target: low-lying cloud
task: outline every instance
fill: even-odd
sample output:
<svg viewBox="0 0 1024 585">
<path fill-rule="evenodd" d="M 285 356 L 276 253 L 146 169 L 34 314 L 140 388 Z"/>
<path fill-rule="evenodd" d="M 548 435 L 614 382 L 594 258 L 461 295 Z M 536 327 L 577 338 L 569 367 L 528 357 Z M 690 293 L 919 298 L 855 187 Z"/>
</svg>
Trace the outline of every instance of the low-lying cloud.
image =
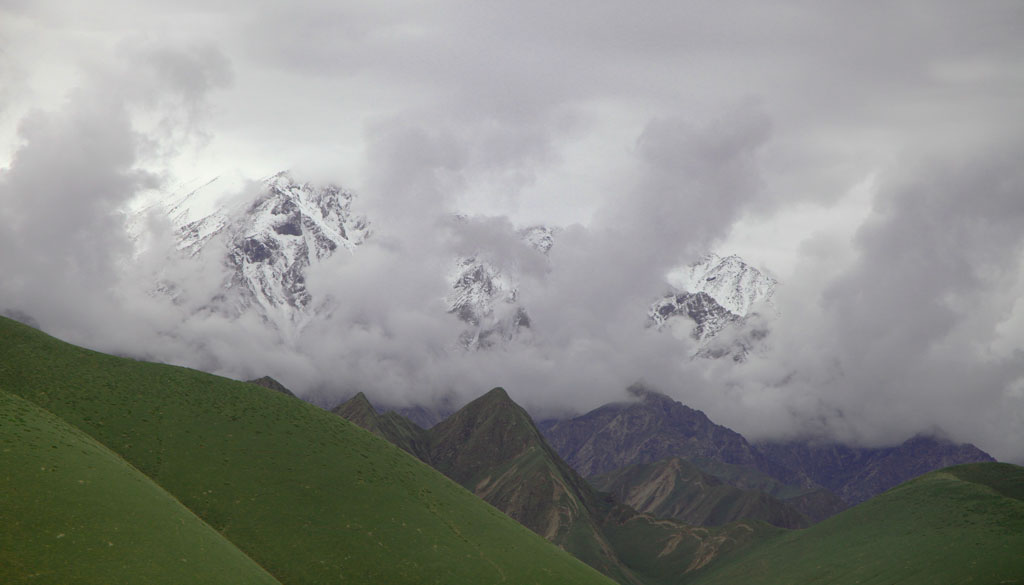
<svg viewBox="0 0 1024 585">
<path fill-rule="evenodd" d="M 935 5 L 931 19 L 904 18 L 899 7 L 870 10 L 823 2 L 818 8 L 752 9 L 747 17 L 703 3 L 656 5 L 651 15 L 632 8 L 519 4 L 490 11 L 318 5 L 293 20 L 258 4 L 241 19 L 228 9 L 204 6 L 195 27 L 217 43 L 131 35 L 81 59 L 65 98 L 25 112 L 36 78 L 24 55 L 51 55 L 63 39 L 85 48 L 89 35 L 67 33 L 77 16 L 45 2 L 9 6 L 0 37 L 27 41 L 1 57 L 0 129 L 17 119 L 9 158 L 0 172 L 0 310 L 33 317 L 45 331 L 97 349 L 186 365 L 242 378 L 270 375 L 323 404 L 364 390 L 382 401 L 409 402 L 470 398 L 497 384 L 540 415 L 579 411 L 625 397 L 624 388 L 640 379 L 753 438 L 824 437 L 866 444 L 893 443 L 920 432 L 938 432 L 977 444 L 1000 458 L 1024 462 L 1024 178 L 1020 120 L 1020 9 L 986 12 L 952 3 Z M 270 329 L 257 315 L 225 316 L 207 306 L 223 283 L 223 257 L 214 241 L 198 258 L 167 256 L 176 235 L 161 214 L 137 215 L 129 232 L 122 210 L 138 196 L 173 190 L 175 180 L 206 179 L 202 153 L 226 151 L 245 159 L 223 170 L 275 160 L 251 179 L 288 167 L 315 167 L 316 179 L 357 187 L 355 211 L 369 216 L 374 234 L 352 254 L 342 250 L 308 270 L 307 284 L 322 315 L 298 334 Z M 777 238 L 800 242 L 774 299 L 780 317 L 760 316 L 771 334 L 745 361 L 694 359 L 694 340 L 647 327 L 646 308 L 666 290 L 665 273 L 729 243 L 736 226 L 770 222 L 796 205 L 829 208 L 871 175 L 872 205 L 867 220 L 847 219 L 852 237 L 814 229 Z M 455 258 L 475 254 L 516 275 L 532 326 L 508 343 L 480 352 L 456 347 L 463 325 L 444 304 Z M 580 220 L 563 221 L 547 256 L 523 244 L 516 232 L 522 217 L 565 216 L 579 204 Z M 254 181 L 232 195 L 243 201 L 260 192 Z M 181 176 L 181 160 L 198 160 L 193 176 Z M 185 20 L 188 10 L 161 16 Z"/>
</svg>

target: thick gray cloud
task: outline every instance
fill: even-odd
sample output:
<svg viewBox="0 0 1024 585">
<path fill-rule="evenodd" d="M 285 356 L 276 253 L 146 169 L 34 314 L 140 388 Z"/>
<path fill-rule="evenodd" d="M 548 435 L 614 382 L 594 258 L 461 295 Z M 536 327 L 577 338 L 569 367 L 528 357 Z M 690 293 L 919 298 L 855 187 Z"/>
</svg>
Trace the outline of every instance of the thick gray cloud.
<svg viewBox="0 0 1024 585">
<path fill-rule="evenodd" d="M 630 3 L 310 3 L 284 8 L 272 2 L 108 2 L 85 6 L 49 1 L 0 3 L 0 245 L 0 309 L 25 311 L 48 330 L 78 343 L 243 376 L 273 374 L 326 400 L 361 388 L 406 401 L 453 394 L 469 396 L 498 383 L 540 411 L 584 409 L 616 397 L 635 379 L 645 380 L 751 436 L 818 434 L 871 443 L 897 441 L 914 432 L 941 430 L 1012 459 L 1024 460 L 1021 348 L 1024 341 L 1021 189 L 1024 10 L 1018 2 L 772 3 L 672 2 Z M 122 229 L 121 209 L 140 193 L 235 172 L 254 180 L 282 169 L 355 188 L 376 233 L 355 255 L 339 254 L 310 272 L 309 287 L 332 311 L 297 339 L 282 340 L 252 316 L 233 321 L 199 309 L 220 284 L 218 255 L 168 261 L 169 224 L 149 216 L 137 241 Z M 645 307 L 665 288 L 664 272 L 713 248 L 728 254 L 735 243 L 790 252 L 778 270 L 784 277 L 769 345 L 744 364 L 686 359 L 694 344 L 645 328 Z M 443 307 L 454 257 L 476 253 L 518 274 L 534 326 L 525 338 L 497 351 L 468 353 L 450 347 L 461 326 Z M 562 226 L 555 248 L 545 258 L 518 242 L 514 229 L 540 220 Z M 172 305 L 148 295 L 154 276 L 186 285 Z M 870 210 L 852 214 L 852 192 L 870 193 Z M 249 182 L 232 195 L 252 198 L 259 186 Z M 752 242 L 736 231 L 753 226 L 763 242 Z"/>
<path fill-rule="evenodd" d="M 34 110 L 24 116 L 17 127 L 20 144 L 0 176 L 0 215 L 6 228 L 0 239 L 4 251 L 0 265 L 7 276 L 0 285 L 7 309 L 25 312 L 47 329 L 78 339 L 95 339 L 94 344 L 123 350 L 121 334 L 114 333 L 115 341 L 93 336 L 133 329 L 134 316 L 125 313 L 122 297 L 136 294 L 145 284 L 128 279 L 135 271 L 125 269 L 137 260 L 135 245 L 125 227 L 124 206 L 142 192 L 161 186 L 159 176 L 138 166 L 142 157 L 155 153 L 151 145 L 159 141 L 166 149 L 175 143 L 164 134 L 142 134 L 133 118 L 142 117 L 165 121 L 178 115 L 173 110 L 185 103 L 194 115 L 201 106 L 201 93 L 206 90 L 193 83 L 205 75 L 179 76 L 190 65 L 201 72 L 212 66 L 206 59 L 180 60 L 176 72 L 163 71 L 157 62 L 174 54 L 169 48 L 143 53 L 128 52 L 104 67 L 90 66 L 83 81 L 56 110 Z M 153 67 L 150 75 L 138 75 L 134 67 Z"/>
</svg>

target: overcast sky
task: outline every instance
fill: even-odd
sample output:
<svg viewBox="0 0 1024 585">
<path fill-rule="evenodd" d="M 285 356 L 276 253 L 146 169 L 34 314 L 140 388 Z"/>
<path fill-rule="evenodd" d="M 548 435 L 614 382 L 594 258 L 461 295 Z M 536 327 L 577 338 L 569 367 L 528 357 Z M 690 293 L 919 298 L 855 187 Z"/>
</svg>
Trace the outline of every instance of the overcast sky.
<svg viewBox="0 0 1024 585">
<path fill-rule="evenodd" d="M 553 408 L 593 408 L 639 377 L 753 438 L 815 434 L 874 444 L 935 431 L 977 444 L 1000 458 L 1024 462 L 1024 17 L 1021 2 L 575 2 L 197 2 L 0 0 L 0 309 L 28 312 L 48 331 L 81 344 L 223 371 L 244 373 L 262 353 L 246 323 L 195 326 L 187 352 L 168 333 L 176 316 L 124 291 L 166 259 L 136 255 L 116 213 L 137 197 L 220 176 L 227 190 L 288 168 L 301 178 L 345 185 L 384 237 L 359 259 L 326 267 L 310 284 L 353 298 L 349 316 L 379 312 L 388 334 L 354 333 L 338 340 L 336 319 L 311 350 L 277 358 L 283 377 L 312 384 L 349 375 L 348 387 L 377 382 L 398 398 L 459 385 L 505 385 L 516 399 Z M 531 271 L 536 344 L 501 354 L 439 358 L 427 341 L 453 328 L 421 301 L 458 237 L 497 250 L 514 227 L 538 223 L 565 227 L 548 267 Z M 666 342 L 642 327 L 642 313 L 667 270 L 710 250 L 738 254 L 781 280 L 770 347 L 741 367 L 677 360 L 688 341 Z M 438 234 L 436 220 L 454 211 L 475 215 L 478 226 L 445 243 L 417 244 Z M 412 284 L 417 290 L 380 299 L 380 289 Z M 355 356 L 333 371 L 338 354 Z M 216 276 L 192 275 L 214 287 Z"/>
</svg>

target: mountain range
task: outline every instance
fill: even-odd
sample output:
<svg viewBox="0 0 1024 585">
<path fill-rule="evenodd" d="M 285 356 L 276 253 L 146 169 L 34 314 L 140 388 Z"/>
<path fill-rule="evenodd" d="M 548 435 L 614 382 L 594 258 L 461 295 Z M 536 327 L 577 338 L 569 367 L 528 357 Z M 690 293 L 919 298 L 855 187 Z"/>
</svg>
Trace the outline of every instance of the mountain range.
<svg viewBox="0 0 1024 585">
<path fill-rule="evenodd" d="M 792 503 L 811 519 L 820 519 L 849 505 L 856 504 L 923 473 L 949 465 L 974 462 L 995 461 L 991 456 L 971 444 L 956 444 L 936 437 L 918 436 L 892 447 L 880 448 L 855 447 L 811 440 L 752 444 L 735 431 L 714 423 L 702 412 L 692 409 L 666 396 L 635 385 L 630 390 L 634 400 L 605 405 L 585 414 L 564 420 L 545 421 L 542 428 L 546 437 L 559 454 L 585 477 L 600 476 L 629 465 L 653 463 L 671 457 L 682 457 L 704 466 L 709 473 L 718 472 L 737 488 L 746 489 L 767 485 L 759 477 L 772 477 L 779 485 L 771 487 L 769 493 L 789 495 L 796 498 Z"/>
<path fill-rule="evenodd" d="M 255 583 L 279 584 L 366 583 L 611 583 L 597 572 L 548 543 L 410 455 L 337 416 L 280 391 L 177 367 L 135 361 L 76 348 L 11 320 L 0 318 L 0 557 L 0 582 L 57 584 L 160 583 Z"/>
<path fill-rule="evenodd" d="M 708 563 L 749 541 L 736 528 L 767 538 L 764 524 L 787 528 L 805 528 L 845 510 L 863 495 L 866 500 L 908 479 L 948 465 L 993 459 L 972 445 L 956 445 L 920 436 L 890 449 L 821 448 L 821 452 L 802 443 L 756 445 L 704 415 L 661 394 L 634 385 L 630 390 L 632 401 L 606 405 L 577 418 L 543 422 L 544 434 L 502 388 L 495 388 L 426 430 L 392 410 L 378 413 L 362 392 L 334 409 L 335 413 L 386 439 L 425 462 L 519 522 L 620 583 L 661 583 L 665 575 L 697 573 Z M 656 543 L 681 538 L 693 544 L 683 549 L 666 548 L 654 556 L 632 557 L 632 538 Z"/>
<path fill-rule="evenodd" d="M 736 432 L 714 424 L 703 415 L 656 393 L 635 389 L 638 399 L 605 406 L 576 418 L 540 425 L 553 448 L 583 477 L 595 477 L 634 464 L 649 464 L 674 456 L 711 465 L 731 465 L 746 471 L 729 474 L 736 489 L 751 489 L 750 473 L 756 472 L 780 483 L 773 495 L 792 495 L 794 485 L 803 491 L 793 503 L 810 519 L 820 519 L 842 506 L 832 495 L 849 504 L 860 502 L 906 479 L 943 465 L 985 459 L 985 453 L 922 436 L 898 446 L 876 450 L 809 441 L 754 446 Z M 187 255 L 217 254 L 224 265 L 223 286 L 204 308 L 231 316 L 253 311 L 286 339 L 299 334 L 304 326 L 327 310 L 326 299 L 314 299 L 304 283 L 309 267 L 341 251 L 354 254 L 373 233 L 370 219 L 355 211 L 355 194 L 334 185 L 313 185 L 282 171 L 263 181 L 256 198 L 197 212 L 205 187 L 165 200 L 162 205 L 178 231 L 177 250 Z M 706 255 L 694 264 L 675 269 L 665 277 L 669 292 L 647 309 L 650 326 L 663 329 L 679 321 L 700 344 L 699 357 L 744 360 L 771 331 L 756 316 L 778 317 L 771 301 L 778 281 L 735 256 Z M 467 326 L 456 344 L 469 350 L 486 350 L 516 337 L 533 323 L 528 308 L 520 302 L 521 279 L 516 265 L 500 265 L 482 253 L 453 258 L 447 309 Z M 519 229 L 517 236 L 543 259 L 557 244 L 558 231 L 544 226 Z M 424 404 L 407 406 L 402 412 L 430 427 L 455 410 L 449 405 Z M 175 283 L 162 282 L 157 288 L 172 296 L 181 292 Z M 715 341 L 724 330 L 732 330 L 724 345 Z"/>
<path fill-rule="evenodd" d="M 373 236 L 372 219 L 355 211 L 356 195 L 336 185 L 318 185 L 296 179 L 286 170 L 263 180 L 254 197 L 209 207 L 216 179 L 186 193 L 173 195 L 143 209 L 144 213 L 165 213 L 176 230 L 175 250 L 167 253 L 194 257 L 209 255 L 224 268 L 221 288 L 202 308 L 234 319 L 247 312 L 255 313 L 285 341 L 299 336 L 307 324 L 329 312 L 326 299 L 315 299 L 305 284 L 309 267 L 341 251 L 357 255 L 360 246 Z M 685 330 L 701 343 L 703 357 L 731 356 L 740 362 L 768 332 L 762 327 L 747 332 L 745 325 L 749 316 L 766 309 L 770 312 L 776 281 L 736 256 L 721 257 L 710 253 L 692 265 L 678 268 L 665 277 L 669 291 L 647 309 L 650 325 L 660 329 L 681 319 Z M 532 326 L 530 312 L 519 300 L 522 279 L 516 264 L 500 263 L 481 252 L 452 258 L 451 270 L 445 276 L 451 290 L 443 299 L 448 311 L 467 326 L 455 344 L 469 350 L 485 349 L 504 344 Z M 517 236 L 543 259 L 557 242 L 558 230 L 541 224 L 518 229 Z M 153 288 L 172 297 L 186 293 L 184 284 L 159 274 Z M 723 347 L 707 345 L 717 334 L 730 327 L 742 333 Z"/>
<path fill-rule="evenodd" d="M 640 384 L 629 388 L 623 400 L 574 416 L 537 423 L 499 387 L 457 409 L 453 400 L 379 408 L 361 392 L 329 413 L 303 401 L 269 375 L 244 384 L 181 369 L 135 362 L 73 348 L 5 319 L 0 369 L 0 406 L 8 423 L 1 431 L 12 463 L 0 486 L 16 503 L 0 545 L 0 577 L 22 577 L 51 562 L 43 582 L 97 582 L 111 562 L 158 582 L 223 582 L 227 574 L 246 582 L 288 583 L 354 580 L 360 582 L 602 582 L 603 577 L 629 585 L 663 585 L 748 576 L 786 554 L 779 543 L 806 543 L 799 528 L 830 548 L 820 554 L 836 567 L 848 562 L 833 534 L 859 534 L 856 522 L 879 523 L 902 498 L 960 511 L 953 491 L 978 501 L 980 486 L 1017 501 L 1017 468 L 976 466 L 935 473 L 952 465 L 994 461 L 977 447 L 922 435 L 882 449 L 844 445 L 817 439 L 754 443 L 702 413 Z M 221 285 L 198 309 L 234 319 L 255 314 L 286 345 L 314 321 L 330 313 L 335 299 L 317 298 L 305 284 L 309 269 L 338 253 L 355 254 L 374 236 L 371 220 L 357 212 L 354 194 L 338 187 L 299 182 L 285 171 L 263 181 L 255 198 L 199 212 L 203 188 L 158 203 L 178 233 L 172 254 L 209 260 L 222 268 Z M 708 255 L 665 276 L 667 289 L 646 308 L 648 326 L 697 340 L 696 358 L 745 361 L 771 334 L 777 280 L 734 256 Z M 534 327 L 518 265 L 500 262 L 482 251 L 453 258 L 443 305 L 465 328 L 453 345 L 463 351 L 497 351 Z M 558 230 L 536 225 L 515 233 L 541 263 L 558 244 Z M 182 542 L 169 542 L 123 519 L 146 516 L 154 527 L 181 525 Z M 159 296 L 191 295 L 182 283 L 157 273 L 151 290 Z M 931 518 L 894 516 L 909 526 L 933 526 Z M 99 505 L 106 492 L 125 495 L 113 509 Z M 963 517 L 996 517 L 991 508 L 974 506 Z M 120 557 L 143 559 L 157 568 L 148 573 Z M 1016 504 L 1001 501 L 1017 524 Z M 48 461 L 39 474 L 29 468 L 32 461 Z M 95 486 L 73 496 L 75 483 Z M 44 545 L 44 532 L 62 542 Z M 53 496 L 24 499 L 36 490 Z M 452 567 L 452 558 L 477 560 Z M 336 502 L 339 492 L 354 504 Z M 124 552 L 99 549 L 127 545 Z"/>
<path fill-rule="evenodd" d="M 334 409 L 335 413 L 388 440 L 422 460 L 520 523 L 612 578 L 623 584 L 670 583 L 680 576 L 700 569 L 716 557 L 767 531 L 766 527 L 741 522 L 719 528 L 703 528 L 639 512 L 596 490 L 564 462 L 547 443 L 526 411 L 513 402 L 504 390 L 497 387 L 463 407 L 427 431 L 394 412 L 377 413 L 366 396 L 361 393 Z M 637 539 L 647 544 L 643 550 L 636 550 Z"/>
<path fill-rule="evenodd" d="M 870 485 L 854 478 L 892 478 L 884 470 L 918 460 L 922 469 L 941 452 L 946 459 L 979 456 L 975 448 L 919 438 L 888 450 L 753 445 L 667 397 L 635 387 L 630 402 L 641 409 L 619 403 L 602 409 L 602 427 L 574 419 L 546 424 L 548 432 L 566 421 L 577 441 L 614 430 L 629 445 L 655 446 L 654 436 L 723 439 L 723 449 L 697 448 L 704 458 L 669 457 L 650 464 L 635 463 L 589 481 L 566 464 L 522 408 L 497 387 L 427 430 L 392 412 L 378 413 L 361 393 L 330 413 L 300 400 L 270 377 L 244 383 L 178 367 L 134 361 L 76 348 L 9 319 L 0 318 L 0 517 L 0 581 L 7 583 L 484 583 L 610 583 L 649 585 L 721 583 L 901 583 L 1018 582 L 1024 571 L 1024 467 L 978 462 L 929 472 L 801 531 L 766 525 L 784 500 L 727 488 L 741 481 L 783 494 L 791 488 L 757 470 L 715 458 L 794 465 L 796 476 L 835 477 L 838 485 Z M 665 516 L 694 514 L 709 526 L 694 525 Z M 621 493 L 600 492 L 591 481 Z"/>
</svg>

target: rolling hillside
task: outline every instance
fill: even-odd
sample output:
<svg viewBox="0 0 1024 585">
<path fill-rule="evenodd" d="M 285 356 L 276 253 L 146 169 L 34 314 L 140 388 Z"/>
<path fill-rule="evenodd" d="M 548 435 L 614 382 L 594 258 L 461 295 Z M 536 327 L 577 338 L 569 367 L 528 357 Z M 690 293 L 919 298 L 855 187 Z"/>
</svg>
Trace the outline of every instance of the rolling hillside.
<svg viewBox="0 0 1024 585">
<path fill-rule="evenodd" d="M 5 421 L 4 479 L 0 501 L 4 502 L 0 542 L 39 542 L 60 518 L 89 518 L 89 529 L 57 548 L 25 544 L 33 552 L 4 546 L 1 582 L 89 582 L 68 575 L 107 574 L 107 563 L 121 563 L 132 576 L 131 563 L 152 561 L 157 572 L 174 559 L 210 559 L 207 582 L 356 583 L 607 583 L 601 575 L 540 538 L 405 452 L 336 416 L 279 392 L 186 369 L 113 357 L 66 344 L 12 320 L 0 319 L 0 388 L 20 398 L 4 395 L 4 416 L 40 427 L 38 438 L 22 442 L 19 427 Z M 92 453 L 81 462 L 92 475 L 78 474 L 72 465 L 43 479 L 30 470 L 40 447 L 54 452 L 40 467 L 69 465 L 71 449 Z M 132 524 L 131 546 L 120 546 L 119 523 L 142 507 L 155 516 L 154 523 Z M 95 501 L 96 490 L 126 493 L 115 505 Z M 91 479 L 93 495 L 77 493 L 78 479 Z M 93 536 L 115 543 L 100 557 Z M 44 488 L 50 499 L 35 503 L 28 498 Z M 160 526 L 183 521 L 182 530 L 163 532 Z M 180 577 L 175 582 L 201 582 L 200 578 Z M 182 540 L 166 547 L 162 537 Z"/>
<path fill-rule="evenodd" d="M 760 545 L 717 560 L 692 583 L 703 585 L 737 583 L 757 585 L 794 584 L 881 584 L 1024 583 L 1024 468 L 999 462 L 962 465 L 931 472 L 805 530 L 782 533 Z"/>
<path fill-rule="evenodd" d="M 0 389 L 0 495 L 0 583 L 124 583 L 137 582 L 170 584 L 189 583 L 217 585 L 223 583 L 280 584 L 277 580 L 142 473 L 90 437 L 28 401 Z"/>
</svg>

